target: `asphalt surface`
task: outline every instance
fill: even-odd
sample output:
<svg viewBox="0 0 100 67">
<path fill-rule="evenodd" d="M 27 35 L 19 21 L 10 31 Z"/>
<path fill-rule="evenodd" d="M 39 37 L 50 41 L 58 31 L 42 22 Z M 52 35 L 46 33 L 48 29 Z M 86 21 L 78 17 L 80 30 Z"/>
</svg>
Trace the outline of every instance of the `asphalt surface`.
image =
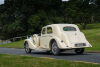
<svg viewBox="0 0 100 67">
<path fill-rule="evenodd" d="M 99 63 L 100 65 L 100 53 L 85 53 L 82 55 L 77 55 L 72 51 L 70 51 L 62 53 L 58 56 L 53 56 L 52 54 L 44 52 L 40 52 L 32 51 L 32 53 L 30 54 L 26 54 L 24 50 L 25 49 L 21 49 L 9 48 L 0 48 L 0 54 L 7 54 L 20 55 L 27 55 L 35 57 L 45 57 L 52 58 L 65 60 L 78 61 L 83 61 L 88 62 Z"/>
</svg>

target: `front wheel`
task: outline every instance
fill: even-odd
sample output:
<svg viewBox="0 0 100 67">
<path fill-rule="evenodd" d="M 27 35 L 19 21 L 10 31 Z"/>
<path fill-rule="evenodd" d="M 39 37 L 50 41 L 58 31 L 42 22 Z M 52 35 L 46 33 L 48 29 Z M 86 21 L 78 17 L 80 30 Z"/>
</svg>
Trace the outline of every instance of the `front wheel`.
<svg viewBox="0 0 100 67">
<path fill-rule="evenodd" d="M 28 43 L 26 42 L 24 46 L 25 50 L 25 51 L 27 54 L 31 53 L 32 50 L 30 49 Z"/>
<path fill-rule="evenodd" d="M 51 51 L 53 54 L 54 55 L 59 55 L 60 51 L 59 46 L 58 48 L 57 44 L 55 40 L 52 44 Z"/>
<path fill-rule="evenodd" d="M 79 49 L 75 49 L 76 54 L 83 54 L 85 49 L 83 48 L 77 48 Z"/>
</svg>

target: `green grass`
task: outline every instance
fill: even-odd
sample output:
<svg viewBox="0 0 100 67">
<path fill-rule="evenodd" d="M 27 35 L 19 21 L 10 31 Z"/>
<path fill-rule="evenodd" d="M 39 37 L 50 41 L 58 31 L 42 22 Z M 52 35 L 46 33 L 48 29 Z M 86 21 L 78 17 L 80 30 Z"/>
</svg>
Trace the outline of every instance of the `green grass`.
<svg viewBox="0 0 100 67">
<path fill-rule="evenodd" d="M 4 47 L 13 48 L 24 48 L 24 40 L 20 41 L 18 41 L 6 44 L 2 45 L 0 45 L 0 47 Z"/>
<path fill-rule="evenodd" d="M 63 60 L 59 60 L 46 58 L 38 58 L 27 56 L 22 56 L 12 55 L 0 54 L 0 67 L 100 67 L 100 65 L 98 64 L 87 63 L 81 62 L 76 62 Z"/>
<path fill-rule="evenodd" d="M 88 29 L 87 30 L 83 30 L 83 32 L 86 36 L 86 37 L 90 43 L 91 43 L 93 47 L 91 48 L 86 49 L 89 51 L 100 51 L 100 24 L 90 24 L 89 26 L 88 24 Z"/>
</svg>

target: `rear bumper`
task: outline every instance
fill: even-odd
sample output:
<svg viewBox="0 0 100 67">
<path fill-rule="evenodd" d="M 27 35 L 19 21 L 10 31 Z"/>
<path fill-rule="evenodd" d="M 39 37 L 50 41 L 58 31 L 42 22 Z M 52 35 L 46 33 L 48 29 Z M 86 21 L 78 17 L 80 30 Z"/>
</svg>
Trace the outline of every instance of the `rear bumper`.
<svg viewBox="0 0 100 67">
<path fill-rule="evenodd" d="M 69 50 L 73 49 L 82 48 L 91 48 L 93 46 L 86 46 L 84 47 L 72 47 L 60 48 L 61 49 Z"/>
</svg>

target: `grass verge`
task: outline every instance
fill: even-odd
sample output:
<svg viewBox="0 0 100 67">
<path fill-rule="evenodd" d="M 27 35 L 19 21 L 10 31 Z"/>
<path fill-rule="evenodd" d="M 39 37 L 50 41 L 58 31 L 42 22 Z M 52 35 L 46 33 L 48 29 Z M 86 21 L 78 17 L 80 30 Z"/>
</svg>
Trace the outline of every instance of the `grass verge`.
<svg viewBox="0 0 100 67">
<path fill-rule="evenodd" d="M 98 64 L 87 63 L 79 62 L 75 62 L 63 60 L 50 59 L 44 58 L 37 58 L 28 56 L 24 56 L 10 55 L 0 54 L 0 67 L 100 67 L 100 65 Z"/>
<path fill-rule="evenodd" d="M 24 40 L 20 41 L 18 41 L 6 44 L 2 45 L 0 45 L 0 47 L 13 48 L 24 48 Z"/>
<path fill-rule="evenodd" d="M 92 48 L 88 48 L 85 50 L 95 52 L 100 52 L 100 24 L 99 23 L 97 24 L 90 24 L 87 26 L 87 30 L 83 30 L 83 32 L 86 36 L 87 40 L 90 42 L 93 47 Z"/>
</svg>

